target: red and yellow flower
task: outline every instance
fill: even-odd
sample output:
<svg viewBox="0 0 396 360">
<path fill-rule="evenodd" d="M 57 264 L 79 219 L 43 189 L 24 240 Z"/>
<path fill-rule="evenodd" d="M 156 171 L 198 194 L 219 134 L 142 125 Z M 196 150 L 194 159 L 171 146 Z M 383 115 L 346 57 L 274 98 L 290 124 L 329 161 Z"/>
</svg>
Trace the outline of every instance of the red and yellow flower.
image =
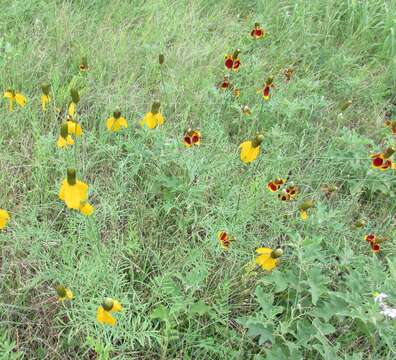
<svg viewBox="0 0 396 360">
<path fill-rule="evenodd" d="M 372 251 L 376 253 L 379 252 L 380 252 L 381 248 L 380 244 L 389 238 L 381 236 L 376 236 L 375 234 L 369 233 L 371 234 L 367 234 L 364 236 L 364 240 L 368 242 L 370 245 Z"/>
<path fill-rule="evenodd" d="M 287 201 L 294 200 L 294 199 L 297 195 L 299 191 L 299 188 L 293 185 L 291 185 L 286 188 L 282 189 L 281 193 L 278 194 L 279 199 L 283 201 Z"/>
<path fill-rule="evenodd" d="M 282 185 L 286 183 L 286 179 L 280 178 L 278 178 L 274 180 L 269 182 L 267 185 L 267 189 L 271 191 L 271 192 L 275 192 L 279 190 Z"/>
<path fill-rule="evenodd" d="M 261 247 L 261 248 L 256 249 L 256 253 L 258 254 L 255 261 L 263 270 L 269 271 L 271 272 L 275 267 L 279 265 L 279 259 L 283 254 L 283 250 L 279 248 L 274 250 L 270 248 Z"/>
<path fill-rule="evenodd" d="M 264 136 L 261 134 L 257 134 L 253 139 L 242 142 L 239 147 L 240 149 L 240 159 L 245 163 L 250 163 L 255 160 L 256 160 L 260 153 L 260 145 L 264 139 Z"/>
<path fill-rule="evenodd" d="M 270 98 L 270 92 L 271 88 L 274 88 L 275 86 L 273 83 L 273 78 L 272 76 L 268 78 L 265 83 L 262 90 L 262 96 L 265 101 L 268 101 Z"/>
<path fill-rule="evenodd" d="M 219 231 L 217 234 L 217 238 L 220 244 L 223 249 L 228 250 L 229 246 L 230 246 L 231 240 L 227 232 L 225 231 Z"/>
<path fill-rule="evenodd" d="M 261 27 L 259 23 L 256 22 L 254 25 L 254 27 L 250 34 L 252 38 L 257 39 L 263 38 L 266 34 L 266 31 Z"/>
<path fill-rule="evenodd" d="M 384 171 L 390 168 L 392 169 L 396 169 L 396 164 L 391 161 L 390 158 L 396 151 L 396 149 L 392 147 L 388 147 L 384 153 L 379 153 L 371 154 L 370 156 L 373 168 L 376 168 L 381 170 Z"/>
<path fill-rule="evenodd" d="M 113 312 L 118 312 L 122 311 L 122 306 L 117 300 L 109 298 L 106 298 L 100 306 L 98 307 L 96 316 L 97 320 L 100 324 L 106 324 L 111 326 L 115 326 L 117 321 L 112 315 Z"/>
<path fill-rule="evenodd" d="M 239 57 L 238 57 L 241 51 L 238 49 L 236 49 L 233 54 L 229 54 L 225 55 L 225 59 L 224 64 L 226 69 L 229 70 L 238 71 L 239 67 L 241 63 Z"/>
<path fill-rule="evenodd" d="M 190 147 L 194 146 L 195 145 L 199 145 L 201 140 L 201 134 L 199 130 L 189 130 L 184 134 L 183 141 L 185 146 Z"/>
<path fill-rule="evenodd" d="M 22 107 L 26 106 L 27 101 L 26 97 L 22 94 L 15 91 L 11 89 L 7 89 L 4 93 L 4 98 L 7 98 L 9 101 L 9 111 L 11 112 L 13 109 L 13 104 L 14 100 L 20 107 Z"/>
</svg>

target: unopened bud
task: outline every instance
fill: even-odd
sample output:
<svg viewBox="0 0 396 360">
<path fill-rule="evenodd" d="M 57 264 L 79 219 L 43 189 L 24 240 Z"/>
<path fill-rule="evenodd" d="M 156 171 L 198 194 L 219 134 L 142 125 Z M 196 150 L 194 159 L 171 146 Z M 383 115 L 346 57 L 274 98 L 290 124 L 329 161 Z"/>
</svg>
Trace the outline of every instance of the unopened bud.
<svg viewBox="0 0 396 360">
<path fill-rule="evenodd" d="M 159 54 L 158 61 L 159 59 L 159 64 L 162 65 L 163 65 L 163 64 L 165 60 L 164 54 Z"/>
<path fill-rule="evenodd" d="M 61 124 L 60 132 L 60 136 L 65 139 L 67 138 L 68 134 L 68 124 L 66 122 Z"/>
<path fill-rule="evenodd" d="M 114 304 L 114 300 L 110 298 L 105 298 L 102 304 L 103 309 L 107 311 L 109 311 L 113 308 Z"/>
<path fill-rule="evenodd" d="M 283 254 L 283 250 L 281 248 L 277 248 L 279 249 L 276 249 L 272 251 L 270 257 L 271 255 L 271 258 L 275 259 L 281 257 Z"/>
<path fill-rule="evenodd" d="M 50 85 L 48 84 L 42 84 L 41 87 L 43 94 L 48 96 L 50 91 Z"/>
<path fill-rule="evenodd" d="M 260 134 L 258 134 L 252 141 L 252 147 L 255 148 L 259 146 L 263 141 L 264 139 L 264 135 Z"/>
<path fill-rule="evenodd" d="M 314 201 L 312 200 L 306 200 L 299 206 L 300 210 L 306 210 L 314 207 L 315 205 L 314 206 Z"/>
<path fill-rule="evenodd" d="M 67 181 L 69 185 L 75 185 L 76 183 L 76 170 L 71 168 L 67 169 Z"/>
<path fill-rule="evenodd" d="M 57 294 L 60 298 L 64 298 L 66 295 L 66 289 L 65 287 L 61 285 L 57 285 L 55 289 L 57 293 Z"/>
<path fill-rule="evenodd" d="M 153 114 L 157 114 L 159 111 L 159 107 L 160 109 L 161 103 L 158 101 L 154 101 L 151 108 L 151 113 Z"/>
<path fill-rule="evenodd" d="M 74 88 L 70 90 L 70 94 L 73 102 L 76 104 L 80 101 L 80 97 L 78 92 L 79 91 L 78 90 L 74 89 Z"/>
</svg>

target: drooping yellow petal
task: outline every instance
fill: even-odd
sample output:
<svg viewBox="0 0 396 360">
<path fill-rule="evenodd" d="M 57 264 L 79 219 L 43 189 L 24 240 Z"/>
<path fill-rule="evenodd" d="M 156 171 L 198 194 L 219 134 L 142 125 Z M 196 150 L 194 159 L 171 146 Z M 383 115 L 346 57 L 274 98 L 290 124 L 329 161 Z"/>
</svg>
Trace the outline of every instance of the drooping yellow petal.
<svg viewBox="0 0 396 360">
<path fill-rule="evenodd" d="M 121 127 L 128 128 L 128 124 L 126 119 L 123 117 L 119 117 L 121 118 L 117 119 L 118 126 L 121 128 Z"/>
<path fill-rule="evenodd" d="M 73 134 L 77 136 L 81 136 L 82 134 L 82 128 L 80 124 L 71 120 L 68 120 L 67 122 L 68 128 L 68 132 L 69 134 Z"/>
<path fill-rule="evenodd" d="M 273 249 L 262 247 L 257 249 L 256 248 L 256 253 L 259 254 L 271 254 L 272 250 Z"/>
<path fill-rule="evenodd" d="M 148 112 L 140 122 L 139 122 L 142 127 L 143 127 L 145 124 L 148 128 L 153 129 L 159 125 L 161 125 L 164 123 L 164 119 L 162 115 L 160 113 L 154 114 L 152 112 Z"/>
<path fill-rule="evenodd" d="M 15 96 L 15 101 L 18 102 L 16 103 L 22 107 L 24 107 L 25 106 L 27 101 L 26 97 L 19 93 L 16 93 Z"/>
<path fill-rule="evenodd" d="M 69 106 L 68 107 L 68 114 L 73 117 L 75 115 L 76 111 L 76 104 L 74 102 L 70 102 Z"/>
<path fill-rule="evenodd" d="M 14 99 L 14 94 L 10 91 L 5 91 L 3 96 L 5 97 L 3 98 Z"/>
<path fill-rule="evenodd" d="M 66 288 L 65 291 L 65 296 L 59 296 L 58 299 L 59 301 L 72 300 L 74 296 L 73 292 L 68 288 Z"/>
<path fill-rule="evenodd" d="M 115 300 L 113 302 L 113 308 L 110 310 L 113 312 L 118 312 L 122 311 L 122 308 L 123 310 L 121 303 L 120 305 L 119 301 Z"/>
<path fill-rule="evenodd" d="M 252 141 L 248 140 L 240 144 L 240 159 L 245 163 L 249 163 L 253 161 L 257 158 L 260 153 L 260 146 L 254 147 L 252 145 Z"/>
<path fill-rule="evenodd" d="M 272 271 L 277 265 L 277 259 L 274 259 L 270 257 L 268 257 L 264 259 L 259 259 L 264 256 L 266 255 L 261 255 L 263 256 L 259 256 L 256 260 L 257 264 L 260 265 L 261 268 L 268 271 Z"/>
<path fill-rule="evenodd" d="M 77 180 L 75 185 L 69 185 L 66 178 L 62 183 L 59 193 L 59 198 L 64 201 L 66 205 L 70 208 L 79 210 L 82 203 L 86 202 L 88 197 L 88 185 L 78 180 Z"/>
<path fill-rule="evenodd" d="M 164 118 L 162 114 L 161 113 L 157 113 L 155 116 L 156 122 L 157 120 L 157 125 L 163 125 L 164 121 Z"/>
<path fill-rule="evenodd" d="M 94 211 L 94 207 L 90 204 L 88 203 L 84 203 L 79 209 L 82 214 L 86 216 L 88 216 L 92 215 Z"/>
<path fill-rule="evenodd" d="M 115 118 L 113 117 L 109 117 L 111 118 L 108 118 L 106 122 L 106 126 L 109 131 L 117 131 L 113 129 L 113 127 L 115 123 Z"/>
<path fill-rule="evenodd" d="M 99 306 L 97 310 L 97 315 L 96 317 L 98 322 L 102 324 L 106 324 L 112 326 L 113 326 L 116 324 L 117 320 L 111 315 L 109 311 L 103 310 L 105 309 L 101 306 Z"/>
<path fill-rule="evenodd" d="M 42 111 L 45 112 L 46 110 L 46 104 L 50 102 L 50 98 L 49 95 L 42 95 L 41 98 Z"/>
<path fill-rule="evenodd" d="M 308 219 L 308 215 L 309 216 L 307 211 L 302 209 L 300 211 L 300 218 L 304 221 L 305 221 Z"/>
<path fill-rule="evenodd" d="M 61 136 L 59 136 L 57 143 L 57 147 L 60 148 L 66 147 L 74 144 L 74 142 L 73 138 L 69 135 L 65 138 L 64 138 Z"/>
<path fill-rule="evenodd" d="M 0 230 L 6 227 L 7 224 L 10 218 L 10 217 L 9 213 L 5 210 L 4 209 L 0 209 Z"/>
</svg>

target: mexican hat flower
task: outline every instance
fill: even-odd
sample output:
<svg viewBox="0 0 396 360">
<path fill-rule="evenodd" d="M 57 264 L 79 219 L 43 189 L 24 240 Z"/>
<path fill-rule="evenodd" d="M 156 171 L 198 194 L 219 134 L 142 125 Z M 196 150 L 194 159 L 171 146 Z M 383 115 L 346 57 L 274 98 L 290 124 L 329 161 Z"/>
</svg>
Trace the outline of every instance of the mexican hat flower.
<svg viewBox="0 0 396 360">
<path fill-rule="evenodd" d="M 229 70 L 238 71 L 240 64 L 241 63 L 239 57 L 238 57 L 241 51 L 239 50 L 241 49 L 236 49 L 233 54 L 229 54 L 225 55 L 225 60 L 224 64 L 226 69 Z"/>
<path fill-rule="evenodd" d="M 126 119 L 125 118 L 121 116 L 121 112 L 119 111 L 115 111 L 113 114 L 113 116 L 107 119 L 106 125 L 108 130 L 110 131 L 117 132 L 122 128 L 128 128 L 128 124 Z"/>
<path fill-rule="evenodd" d="M 262 28 L 261 28 L 259 23 L 256 22 L 254 25 L 254 27 L 250 34 L 252 38 L 257 39 L 263 38 L 266 34 L 266 31 Z"/>
<path fill-rule="evenodd" d="M 57 146 L 58 148 L 62 148 L 67 147 L 74 144 L 74 142 L 73 138 L 69 135 L 68 126 L 67 122 L 61 125 L 59 138 L 58 138 L 57 142 Z"/>
<path fill-rule="evenodd" d="M 68 106 L 68 115 L 72 117 L 74 117 L 76 113 L 77 109 L 77 104 L 78 104 L 80 100 L 80 96 L 79 95 L 78 90 L 77 90 L 73 88 L 70 90 L 70 94 L 72 99 L 69 103 Z"/>
<path fill-rule="evenodd" d="M 87 202 L 88 198 L 88 186 L 87 184 L 76 179 L 76 169 L 67 169 L 67 178 L 63 180 L 60 189 L 59 194 L 59 198 L 64 201 L 67 207 L 73 209 L 79 210 L 83 214 L 87 216 L 91 215 L 94 210 L 93 206 Z"/>
<path fill-rule="evenodd" d="M 61 302 L 65 301 L 72 300 L 74 296 L 72 291 L 68 288 L 65 287 L 61 285 L 57 285 L 55 290 L 58 296 L 58 300 Z"/>
<path fill-rule="evenodd" d="M 256 160 L 260 153 L 260 145 L 265 137 L 261 134 L 257 134 L 252 140 L 248 140 L 241 143 L 239 147 L 240 149 L 240 159 L 245 163 L 250 163 L 255 160 Z"/>
<path fill-rule="evenodd" d="M 106 298 L 103 302 L 98 308 L 96 317 L 98 322 L 101 324 L 106 324 L 111 326 L 115 325 L 117 321 L 112 315 L 113 312 L 118 312 L 122 311 L 122 305 L 116 300 L 110 298 Z"/>
<path fill-rule="evenodd" d="M 388 147 L 384 153 L 378 153 L 370 155 L 370 156 L 372 163 L 372 167 L 380 169 L 382 171 L 384 171 L 390 168 L 392 169 L 396 169 L 396 164 L 394 164 L 390 158 L 396 151 L 395 147 Z"/>
<path fill-rule="evenodd" d="M 299 191 L 299 189 L 297 186 L 291 185 L 286 188 L 282 189 L 281 194 L 280 192 L 278 196 L 280 200 L 285 201 L 294 200 L 294 199 L 297 195 Z"/>
<path fill-rule="evenodd" d="M 286 181 L 287 180 L 282 178 L 278 178 L 274 180 L 269 182 L 267 185 L 267 189 L 271 191 L 271 192 L 275 192 L 279 190 L 282 185 L 285 184 Z"/>
<path fill-rule="evenodd" d="M 381 236 L 377 236 L 374 234 L 370 233 L 365 235 L 364 238 L 369 244 L 371 248 L 371 250 L 375 253 L 380 252 L 381 248 L 380 244 L 384 242 L 386 240 L 388 240 L 388 237 Z"/>
<path fill-rule="evenodd" d="M 163 115 L 159 112 L 160 105 L 161 105 L 159 101 L 156 101 L 152 103 L 151 111 L 147 113 L 144 117 L 139 123 L 142 127 L 146 125 L 148 128 L 153 129 L 157 127 L 158 125 L 162 125 L 164 123 L 164 119 Z"/>
<path fill-rule="evenodd" d="M 184 145 L 188 147 L 192 147 L 194 145 L 199 145 L 200 143 L 201 138 L 201 134 L 199 130 L 188 130 L 185 134 L 183 140 Z"/>
<path fill-rule="evenodd" d="M 391 129 L 393 135 L 396 135 L 396 120 L 386 120 L 385 122 L 385 126 Z"/>
<path fill-rule="evenodd" d="M 68 126 L 68 133 L 77 136 L 81 136 L 83 131 L 81 125 L 75 121 L 74 120 L 70 115 L 67 116 L 67 120 L 66 122 Z"/>
<path fill-rule="evenodd" d="M 275 87 L 275 85 L 273 83 L 273 78 L 271 75 L 266 81 L 262 90 L 262 95 L 264 100 L 267 101 L 270 99 L 270 92 L 271 88 Z"/>
<path fill-rule="evenodd" d="M 308 219 L 309 215 L 308 210 L 314 207 L 315 205 L 313 200 L 309 199 L 310 200 L 306 200 L 299 206 L 300 214 L 300 218 L 304 221 L 306 221 Z"/>
<path fill-rule="evenodd" d="M 42 91 L 41 100 L 42 111 L 45 112 L 46 110 L 46 106 L 50 101 L 51 99 L 49 94 L 50 90 L 50 85 L 48 84 L 43 84 L 41 87 Z"/>
<path fill-rule="evenodd" d="M 292 68 L 286 68 L 283 73 L 285 76 L 285 81 L 288 82 L 290 81 L 293 75 L 294 71 L 294 69 Z"/>
<path fill-rule="evenodd" d="M 228 247 L 229 249 L 231 238 L 230 240 L 229 236 L 226 231 L 219 231 L 217 234 L 217 238 L 220 244 L 223 249 L 228 250 Z"/>
<path fill-rule="evenodd" d="M 274 250 L 273 250 L 269 248 L 262 247 L 255 250 L 258 255 L 255 260 L 256 264 L 258 264 L 263 270 L 272 271 L 279 263 L 279 259 L 283 254 L 283 250 L 279 248 Z"/>
<path fill-rule="evenodd" d="M 8 222 L 10 218 L 10 217 L 9 213 L 5 210 L 4 209 L 0 209 L 0 230 L 5 228 L 6 227 Z"/>
<path fill-rule="evenodd" d="M 87 61 L 87 57 L 85 56 L 83 56 L 80 63 L 79 68 L 81 72 L 85 72 L 89 70 L 88 62 Z"/>
<path fill-rule="evenodd" d="M 9 111 L 11 112 L 13 109 L 13 102 L 15 101 L 19 106 L 23 107 L 26 105 L 27 101 L 26 97 L 22 94 L 14 91 L 15 90 L 9 89 L 7 89 L 4 93 L 4 98 L 8 98 L 9 102 Z"/>
<path fill-rule="evenodd" d="M 226 90 L 230 88 L 230 84 L 229 75 L 225 75 L 222 81 L 217 84 L 217 87 L 222 90 Z"/>
</svg>

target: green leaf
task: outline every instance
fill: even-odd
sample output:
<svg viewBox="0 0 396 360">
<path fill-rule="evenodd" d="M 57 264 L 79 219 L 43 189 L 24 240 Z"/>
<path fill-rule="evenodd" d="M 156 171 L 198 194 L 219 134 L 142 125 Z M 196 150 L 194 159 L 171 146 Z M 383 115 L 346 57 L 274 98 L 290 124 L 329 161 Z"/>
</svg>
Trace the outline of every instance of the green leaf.
<svg viewBox="0 0 396 360">
<path fill-rule="evenodd" d="M 162 321 L 167 321 L 169 318 L 169 313 L 167 309 L 162 305 L 160 305 L 154 309 L 150 316 L 153 319 L 158 319 Z"/>
<path fill-rule="evenodd" d="M 258 344 L 261 345 L 267 341 L 273 342 L 274 341 L 273 334 L 273 325 L 269 324 L 268 325 L 264 325 L 263 323 L 257 321 L 255 322 L 249 322 L 248 325 L 248 330 L 247 335 L 252 337 L 253 338 L 259 336 Z"/>
<path fill-rule="evenodd" d="M 309 291 L 311 294 L 312 298 L 312 302 L 315 306 L 316 305 L 320 296 L 328 290 L 326 286 L 329 280 L 324 276 L 321 273 L 320 269 L 318 268 L 312 268 L 309 272 L 307 281 L 306 282 L 309 286 Z"/>
<path fill-rule="evenodd" d="M 256 299 L 260 305 L 264 314 L 269 314 L 272 309 L 274 299 L 273 294 L 269 293 L 265 293 L 262 287 L 258 286 L 259 287 L 256 287 L 255 293 Z"/>
<path fill-rule="evenodd" d="M 332 325 L 329 323 L 323 323 L 318 319 L 317 318 L 313 320 L 313 325 L 319 330 L 322 335 L 328 335 L 334 333 L 336 330 L 333 325 Z"/>
<path fill-rule="evenodd" d="M 297 343 L 305 347 L 307 347 L 308 342 L 310 341 L 312 337 L 317 331 L 308 320 L 301 320 L 297 322 Z"/>
<path fill-rule="evenodd" d="M 210 307 L 201 301 L 199 301 L 191 305 L 190 309 L 190 313 L 193 314 L 197 314 L 201 316 L 208 312 L 210 309 Z"/>
<path fill-rule="evenodd" d="M 274 292 L 275 290 L 275 293 L 284 291 L 288 286 L 289 284 L 289 280 L 286 274 L 285 273 L 278 270 L 275 270 L 267 277 L 275 287 Z"/>
</svg>

